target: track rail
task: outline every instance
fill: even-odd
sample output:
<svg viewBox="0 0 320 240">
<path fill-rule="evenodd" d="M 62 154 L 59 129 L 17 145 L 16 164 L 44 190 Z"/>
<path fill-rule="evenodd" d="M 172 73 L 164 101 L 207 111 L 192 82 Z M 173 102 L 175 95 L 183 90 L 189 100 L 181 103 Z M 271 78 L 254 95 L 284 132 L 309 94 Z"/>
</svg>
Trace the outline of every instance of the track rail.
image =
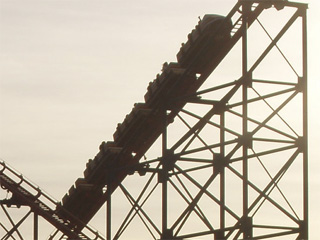
<svg viewBox="0 0 320 240">
<path fill-rule="evenodd" d="M 109 194 L 115 190 L 127 176 L 136 171 L 143 175 L 149 166 L 139 162 L 146 152 L 161 134 L 164 126 L 170 124 L 188 101 L 192 100 L 201 86 L 233 47 L 243 36 L 244 28 L 250 28 L 264 9 L 273 6 L 279 10 L 286 6 L 291 7 L 298 7 L 302 4 L 278 0 L 271 1 L 265 0 L 256 1 L 248 0 L 240 0 L 229 13 L 209 35 L 204 37 L 204 32 L 201 32 L 201 21 L 191 33 L 187 41 L 181 48 L 177 55 L 178 63 L 165 63 L 161 72 L 149 86 L 145 95 L 145 102 L 136 104 L 132 110 L 115 130 L 113 141 L 101 143 L 98 154 L 88 161 L 83 177 L 78 179 L 63 198 L 61 203 L 54 200 L 49 196 L 4 163 L 0 161 L 0 183 L 2 188 L 6 189 L 12 193 L 12 198 L 8 200 L 2 200 L 0 204 L 13 205 L 26 205 L 49 222 L 70 239 L 104 239 L 94 230 L 87 226 L 87 224 L 107 200 Z M 243 15 L 244 6 L 249 6 Z M 168 122 L 162 121 L 164 114 Z M 216 40 L 223 36 L 222 41 Z"/>
<path fill-rule="evenodd" d="M 18 207 L 23 206 L 30 206 L 32 212 L 36 213 L 54 226 L 70 239 L 105 239 L 97 233 L 97 231 L 87 226 L 78 219 L 77 219 L 69 213 L 64 210 L 61 210 L 61 204 L 55 200 L 20 174 L 10 167 L 5 162 L 1 161 L 0 164 L 1 169 L 0 172 L 0 184 L 2 188 L 12 193 L 12 195 L 10 199 L 1 200 L 0 203 L 9 207 L 14 205 Z M 80 231 L 75 227 L 82 224 L 82 231 Z M 10 236 L 10 231 L 6 234 Z"/>
<path fill-rule="evenodd" d="M 145 103 L 137 103 L 121 124 L 119 124 L 114 134 L 114 141 L 100 144 L 99 152 L 94 159 L 89 159 L 84 172 L 84 178 L 79 178 L 62 200 L 62 205 L 69 211 L 85 222 L 89 221 L 107 200 L 107 192 L 103 192 L 102 188 L 106 185 L 111 193 L 118 187 L 128 174 L 138 170 L 142 175 L 146 167 L 138 162 L 149 148 L 162 133 L 163 126 L 162 117 L 165 111 L 169 111 L 167 118 L 167 124 L 171 123 L 175 117 L 183 107 L 190 99 L 238 41 L 242 37 L 243 29 L 242 21 L 243 15 L 236 17 L 241 11 L 243 1 L 239 1 L 212 35 L 206 38 L 201 47 L 192 47 L 196 40 L 190 38 L 181 48 L 177 55 L 184 57 L 184 63 L 165 63 L 161 74 L 158 74 L 156 79 L 150 83 L 145 96 Z M 256 4 L 249 10 L 247 23 L 249 28 L 264 9 L 280 1 L 251 1 Z M 213 44 L 215 36 L 224 34 L 227 28 L 229 32 L 229 37 L 225 41 Z M 194 67 L 200 59 L 204 66 L 199 69 Z M 82 191 L 83 187 L 76 182 L 81 182 L 85 185 L 88 185 L 87 191 Z M 231 26 L 226 26 L 231 20 L 237 18 Z M 192 54 L 184 54 L 194 48 Z M 201 21 L 195 29 L 200 29 Z M 209 59 L 206 55 L 208 51 L 211 55 Z"/>
</svg>

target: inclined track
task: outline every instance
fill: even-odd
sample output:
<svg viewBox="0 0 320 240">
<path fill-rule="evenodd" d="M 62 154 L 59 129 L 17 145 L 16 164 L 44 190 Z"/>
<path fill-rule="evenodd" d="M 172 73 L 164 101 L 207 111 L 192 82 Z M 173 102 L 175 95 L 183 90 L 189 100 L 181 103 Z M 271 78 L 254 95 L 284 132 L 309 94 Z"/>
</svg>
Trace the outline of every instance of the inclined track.
<svg viewBox="0 0 320 240">
<path fill-rule="evenodd" d="M 100 145 L 100 150 L 94 159 L 88 161 L 84 173 L 84 177 L 77 179 L 60 203 L 55 201 L 2 162 L 1 161 L 0 179 L 1 187 L 11 192 L 13 196 L 11 200 L 2 200 L 1 204 L 25 205 L 30 206 L 31 210 L 44 218 L 70 239 L 103 239 L 97 232 L 87 226 L 87 224 L 107 200 L 107 195 L 104 189 L 106 185 L 110 192 L 113 192 L 131 171 L 143 169 L 143 165 L 139 164 L 139 160 L 162 133 L 164 125 L 161 119 L 164 113 L 168 113 L 167 120 L 169 125 L 189 99 L 195 93 L 243 35 L 243 15 L 241 11 L 243 2 L 251 2 L 251 8 L 247 14 L 247 27 L 251 26 L 263 10 L 274 4 L 283 5 L 284 1 L 252 1 L 244 0 L 237 3 L 217 29 L 206 37 L 196 29 L 201 29 L 201 21 L 196 27 L 185 44 L 181 48 L 178 54 L 179 58 L 178 63 L 164 64 L 162 73 L 158 75 L 154 81 L 149 84 L 144 103 L 135 104 L 134 108 L 118 126 L 114 135 L 114 141 L 104 142 Z M 227 31 L 228 36 L 220 42 L 214 40 L 216 36 L 224 35 Z M 34 194 L 27 190 L 26 186 L 34 191 Z M 18 180 L 13 180 L 9 175 L 15 176 Z M 194 45 L 201 40 L 200 47 Z M 210 57 L 205 55 L 210 52 Z M 197 63 L 201 62 L 201 68 Z M 87 236 L 84 232 L 91 234 Z M 211 43 L 215 42 L 216 46 Z"/>
</svg>

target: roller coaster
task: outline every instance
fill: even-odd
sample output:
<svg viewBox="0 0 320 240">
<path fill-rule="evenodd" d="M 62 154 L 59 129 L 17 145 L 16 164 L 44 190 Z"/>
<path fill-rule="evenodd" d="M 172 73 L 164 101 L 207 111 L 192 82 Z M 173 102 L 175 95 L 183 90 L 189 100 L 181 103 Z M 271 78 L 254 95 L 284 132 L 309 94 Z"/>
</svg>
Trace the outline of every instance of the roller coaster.
<svg viewBox="0 0 320 240">
<path fill-rule="evenodd" d="M 162 72 L 148 85 L 144 103 L 136 103 L 131 111 L 117 127 L 112 141 L 102 142 L 96 156 L 88 161 L 82 177 L 78 178 L 60 202 L 56 201 L 4 162 L 0 162 L 0 182 L 2 189 L 10 193 L 10 197 L 0 200 L 2 211 L 0 226 L 0 239 L 24 239 L 18 228 L 34 214 L 34 239 L 38 239 L 38 217 L 41 217 L 55 228 L 47 239 L 128 239 L 125 234 L 136 218 L 140 220 L 148 235 L 147 239 L 262 239 L 270 238 L 285 239 L 308 239 L 307 107 L 306 4 L 276 0 L 239 0 L 227 16 L 208 14 L 203 17 L 188 36 L 187 42 L 182 45 L 177 55 L 177 62 L 163 63 Z M 255 70 L 273 48 L 282 53 L 277 43 L 296 21 L 301 21 L 302 49 L 301 74 L 297 73 L 288 62 L 296 76 L 295 80 L 263 79 L 254 78 Z M 248 30 L 255 24 L 261 24 L 258 17 L 272 8 L 280 12 L 285 9 L 293 10 L 290 17 L 274 38 L 269 35 L 270 43 L 252 65 L 248 65 Z M 220 83 L 205 89 L 200 89 L 237 43 L 240 44 L 242 76 L 236 81 Z M 282 180 L 295 162 L 299 162 L 301 191 L 298 211 L 281 189 Z M 300 99 L 299 109 L 303 120 L 298 132 L 281 117 L 281 110 L 296 98 Z M 107 207 L 106 226 L 106 237 L 87 225 L 105 203 Z M 122 221 L 114 221 L 112 208 L 117 204 L 118 192 L 122 192 L 130 206 Z M 268 212 L 261 211 L 266 203 L 278 211 L 282 223 L 263 221 Z M 131 189 L 124 186 L 134 177 L 144 180 L 136 196 L 130 193 Z M 12 207 L 30 208 L 18 222 L 13 221 L 9 211 Z M 265 104 L 271 111 L 263 118 L 258 108 L 249 108 L 250 104 Z M 289 132 L 269 123 L 276 117 L 289 128 Z M 254 160 L 261 165 L 267 178 L 261 183 L 261 173 L 252 166 Z M 267 163 L 280 156 L 285 160 L 280 160 L 272 167 L 272 171 L 267 169 Z M 272 107 L 268 100 L 280 96 L 277 107 Z M 158 148 L 159 155 L 152 158 L 148 152 L 155 152 L 152 148 Z M 147 206 L 151 201 L 157 207 L 150 207 L 158 213 L 151 213 Z M 233 203 L 228 196 L 232 193 L 239 203 Z M 201 105 L 206 113 L 197 113 L 197 107 Z M 183 124 L 185 130 L 180 133 L 177 123 Z M 276 189 L 282 201 L 273 195 Z M 174 205 L 178 197 L 183 204 Z M 236 189 L 230 192 L 230 183 Z M 7 226 L 3 218 L 4 214 L 8 220 Z M 201 227 L 195 228 L 197 221 Z M 172 214 L 175 208 L 178 214 Z"/>
</svg>

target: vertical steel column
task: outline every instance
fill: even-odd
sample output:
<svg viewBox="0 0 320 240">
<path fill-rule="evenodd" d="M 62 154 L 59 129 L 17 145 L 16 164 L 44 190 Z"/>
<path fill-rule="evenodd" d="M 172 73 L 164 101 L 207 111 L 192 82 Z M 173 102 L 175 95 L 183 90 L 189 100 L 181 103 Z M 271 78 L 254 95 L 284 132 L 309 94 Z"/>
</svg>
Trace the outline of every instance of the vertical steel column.
<svg viewBox="0 0 320 240">
<path fill-rule="evenodd" d="M 251 4 L 244 2 L 242 4 L 242 63 L 242 75 L 243 79 L 242 90 L 242 113 L 243 117 L 242 122 L 243 146 L 243 217 L 242 230 L 244 239 L 248 239 L 252 237 L 250 231 L 248 224 L 248 154 L 249 140 L 250 142 L 248 131 L 248 88 L 250 80 L 248 74 L 248 48 L 247 44 L 248 14 L 251 9 Z"/>
<path fill-rule="evenodd" d="M 106 223 L 106 240 L 111 240 L 111 194 L 112 194 L 111 190 L 107 185 L 107 192 L 106 209 L 107 220 Z"/>
<path fill-rule="evenodd" d="M 307 86 L 308 88 L 307 81 L 307 19 L 306 8 L 304 7 L 302 15 L 302 41 L 303 47 L 302 45 L 303 53 L 302 51 L 303 63 L 303 85 L 302 89 L 303 99 L 303 185 L 304 197 L 303 201 L 304 207 L 304 214 L 303 218 L 304 218 L 302 233 L 302 239 L 308 239 L 308 217 L 309 219 L 308 212 L 308 156 L 308 109 Z"/>
<path fill-rule="evenodd" d="M 34 214 L 34 240 L 38 240 L 38 215 L 35 211 Z"/>
<path fill-rule="evenodd" d="M 218 161 L 221 161 L 221 166 L 222 164 L 220 171 L 220 227 L 221 231 L 219 235 L 220 240 L 225 238 L 225 230 L 224 232 L 225 226 L 225 171 L 224 164 L 225 158 L 224 160 L 225 154 L 225 144 L 224 146 L 225 138 L 225 112 L 223 111 L 220 115 L 220 145 L 221 143 L 220 150 L 220 155 L 221 159 Z"/>
<path fill-rule="evenodd" d="M 164 106 L 163 113 L 163 123 L 162 144 L 162 168 L 161 173 L 162 193 L 162 234 L 161 239 L 166 239 L 169 237 L 168 234 L 168 201 L 167 203 L 168 197 L 168 186 L 167 184 L 168 178 L 167 149 L 167 112 Z"/>
</svg>

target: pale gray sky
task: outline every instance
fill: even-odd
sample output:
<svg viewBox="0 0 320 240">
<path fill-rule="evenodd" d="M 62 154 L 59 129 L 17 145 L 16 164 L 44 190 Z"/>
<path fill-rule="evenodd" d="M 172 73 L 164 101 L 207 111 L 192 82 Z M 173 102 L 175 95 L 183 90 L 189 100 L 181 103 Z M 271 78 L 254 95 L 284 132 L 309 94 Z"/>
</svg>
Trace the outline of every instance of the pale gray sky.
<svg viewBox="0 0 320 240">
<path fill-rule="evenodd" d="M 61 199 L 76 179 L 81 176 L 88 159 L 94 157 L 101 142 L 105 140 L 111 140 L 117 124 L 129 113 L 134 103 L 142 101 L 148 85 L 160 71 L 164 62 L 176 61 L 175 56 L 187 35 L 197 23 L 199 16 L 209 13 L 227 14 L 235 4 L 236 0 L 147 1 L 83 0 L 0 0 L 0 158 L 21 172 L 57 199 Z M 320 39 L 319 23 L 320 6 L 318 0 L 302 1 L 309 4 L 308 16 L 309 52 L 309 123 L 310 135 L 309 139 L 310 159 L 310 229 L 311 239 L 315 239 L 320 221 L 318 216 L 320 209 L 316 202 L 320 197 L 319 131 L 320 102 L 319 63 L 320 52 L 318 43 Z"/>
</svg>

